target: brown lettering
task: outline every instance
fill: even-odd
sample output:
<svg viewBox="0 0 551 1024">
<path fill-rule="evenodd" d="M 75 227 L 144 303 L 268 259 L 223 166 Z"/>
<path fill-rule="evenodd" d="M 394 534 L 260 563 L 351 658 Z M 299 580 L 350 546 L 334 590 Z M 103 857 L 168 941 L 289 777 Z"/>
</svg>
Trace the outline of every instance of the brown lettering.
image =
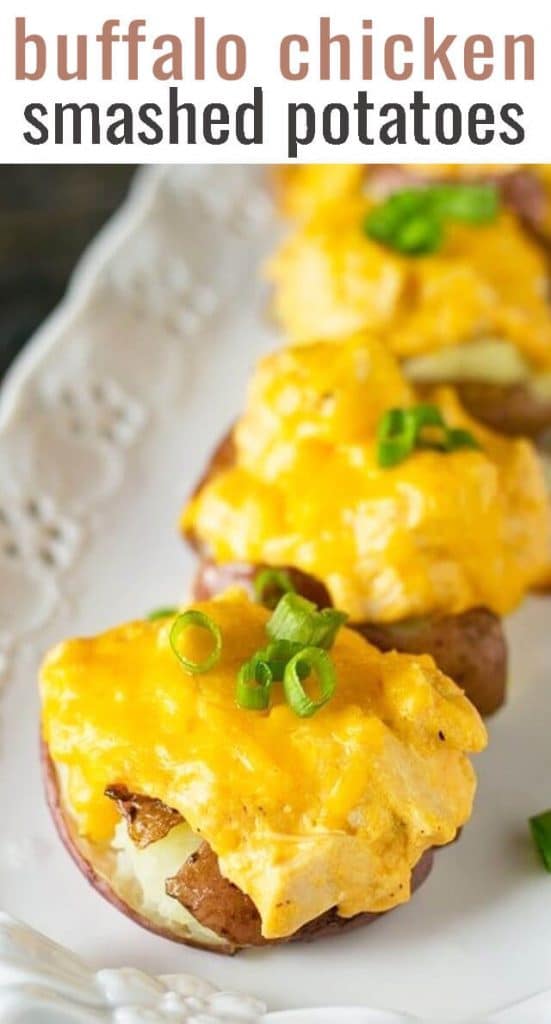
<svg viewBox="0 0 551 1024">
<path fill-rule="evenodd" d="M 58 77 L 62 80 L 68 80 L 73 79 L 86 80 L 87 76 L 87 37 L 83 35 L 77 35 L 77 40 L 76 69 L 71 72 L 68 69 L 68 44 L 66 35 L 61 35 L 58 39 L 58 50 L 57 54 L 58 72 Z"/>
<path fill-rule="evenodd" d="M 127 33 L 122 36 L 122 41 L 128 44 L 128 80 L 135 81 L 139 78 L 138 44 L 146 41 L 146 35 L 140 33 L 140 29 L 145 27 L 146 23 L 145 20 L 132 20 L 129 24 Z"/>
<path fill-rule="evenodd" d="M 111 19 L 104 22 L 101 34 L 96 37 L 96 41 L 101 44 L 102 58 L 102 80 L 112 80 L 112 75 L 113 65 L 112 58 L 113 42 L 120 42 L 120 36 L 114 34 L 114 29 L 119 26 L 120 22 L 116 19 Z"/>
<path fill-rule="evenodd" d="M 371 20 L 362 20 L 362 28 L 365 33 L 362 38 L 362 77 L 364 81 L 371 81 L 373 77 L 373 42 L 371 32 L 373 24 Z"/>
<path fill-rule="evenodd" d="M 401 70 L 397 70 L 396 65 L 396 48 L 399 43 L 402 47 L 405 53 L 412 53 L 413 49 L 413 43 L 411 37 L 404 35 L 392 35 L 385 41 L 384 54 L 384 65 L 385 73 L 390 79 L 399 81 L 409 79 L 413 72 L 413 64 L 410 62 L 403 61 Z"/>
<path fill-rule="evenodd" d="M 446 79 L 451 80 L 455 80 L 456 76 L 447 54 L 450 47 L 456 39 L 456 35 L 447 35 L 437 47 L 435 41 L 435 19 L 431 17 L 424 18 L 424 78 L 432 82 L 435 77 L 435 66 L 438 61 Z"/>
<path fill-rule="evenodd" d="M 535 55 L 535 48 L 534 37 L 530 35 L 526 35 L 516 36 L 506 35 L 505 40 L 505 80 L 516 80 L 515 48 L 518 43 L 522 43 L 524 58 L 524 68 L 522 77 L 526 81 L 534 81 Z"/>
<path fill-rule="evenodd" d="M 337 44 L 339 51 L 339 80 L 350 80 L 350 41 L 347 35 L 339 35 L 331 36 L 330 31 L 331 26 L 329 17 L 322 17 L 320 20 L 320 80 L 331 80 L 331 47 Z"/>
<path fill-rule="evenodd" d="M 42 78 L 46 70 L 46 43 L 43 37 L 37 34 L 26 35 L 26 17 L 17 17 L 15 24 L 15 67 L 17 80 L 37 80 Z M 34 46 L 35 61 L 33 70 L 27 70 L 27 48 L 30 45 Z"/>
<path fill-rule="evenodd" d="M 171 34 L 158 36 L 155 40 L 153 46 L 154 50 L 163 50 L 166 43 L 170 49 L 156 60 L 153 65 L 153 76 L 159 80 L 176 80 L 181 81 L 183 77 L 182 44 L 179 37 Z"/>
<path fill-rule="evenodd" d="M 464 68 L 467 78 L 474 80 L 484 80 L 490 78 L 493 72 L 493 63 L 489 62 L 493 59 L 494 54 L 492 41 L 490 37 L 486 35 L 473 35 L 466 38 L 464 50 Z M 487 61 L 476 71 L 475 61 Z"/>
<path fill-rule="evenodd" d="M 241 35 L 225 35 L 220 38 L 217 44 L 216 51 L 216 66 L 219 77 L 225 80 L 239 80 L 244 76 L 246 69 L 246 46 L 245 41 Z M 234 69 L 230 70 L 228 66 L 228 48 L 233 46 L 235 55 L 234 64 Z"/>
<path fill-rule="evenodd" d="M 195 80 L 202 81 L 205 79 L 205 17 L 197 17 L 194 21 L 194 31 L 195 43 L 194 47 L 195 59 Z"/>
<path fill-rule="evenodd" d="M 291 46 L 296 44 L 300 54 L 307 54 L 309 49 L 308 42 L 305 36 L 301 35 L 287 35 L 282 39 L 280 47 L 280 70 L 283 77 L 288 80 L 301 80 L 307 77 L 308 71 L 308 62 L 299 62 L 295 71 L 291 70 Z"/>
</svg>

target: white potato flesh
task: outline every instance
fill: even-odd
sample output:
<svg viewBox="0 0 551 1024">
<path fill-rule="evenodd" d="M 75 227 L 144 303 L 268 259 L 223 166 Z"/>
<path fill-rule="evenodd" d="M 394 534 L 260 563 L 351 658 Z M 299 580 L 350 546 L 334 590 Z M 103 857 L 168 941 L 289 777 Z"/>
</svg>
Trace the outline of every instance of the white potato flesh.
<svg viewBox="0 0 551 1024">
<path fill-rule="evenodd" d="M 162 923 L 166 928 L 189 929 L 194 941 L 209 945 L 225 943 L 217 934 L 201 926 L 179 902 L 165 893 L 165 880 L 175 875 L 192 853 L 197 849 L 202 840 L 184 823 L 175 827 L 163 838 L 143 848 L 138 848 L 129 837 L 125 821 L 121 821 L 117 827 L 112 845 L 116 855 L 115 873 L 111 880 L 115 890 L 125 898 L 133 892 L 132 905 L 146 918 Z M 136 905 L 136 887 L 139 887 L 138 901 Z"/>
</svg>

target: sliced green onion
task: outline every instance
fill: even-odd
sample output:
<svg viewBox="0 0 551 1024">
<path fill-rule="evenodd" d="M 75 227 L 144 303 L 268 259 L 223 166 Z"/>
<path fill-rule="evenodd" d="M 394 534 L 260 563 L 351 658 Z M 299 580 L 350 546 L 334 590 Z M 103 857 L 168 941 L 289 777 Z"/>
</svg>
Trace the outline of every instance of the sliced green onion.
<svg viewBox="0 0 551 1024">
<path fill-rule="evenodd" d="M 281 596 L 286 593 L 295 593 L 296 590 L 288 572 L 278 569 L 268 568 L 258 572 L 254 580 L 254 589 L 257 600 L 272 610 L 277 604 Z"/>
<path fill-rule="evenodd" d="M 396 230 L 393 242 L 394 246 L 399 252 L 410 255 L 426 255 L 436 251 L 441 247 L 443 240 L 443 228 L 440 219 L 431 213 L 427 212 L 409 218 Z"/>
<path fill-rule="evenodd" d="M 425 427 L 445 427 L 445 423 L 441 412 L 437 406 L 430 404 L 422 403 L 406 410 L 406 415 L 410 416 L 414 424 L 417 434 Z"/>
<path fill-rule="evenodd" d="M 178 616 L 172 626 L 169 637 L 169 641 L 173 652 L 187 672 L 194 674 L 204 674 L 217 664 L 220 658 L 222 649 L 222 636 L 220 628 L 214 620 L 199 610 L 190 609 Z M 213 648 L 209 655 L 201 662 L 194 662 L 183 655 L 179 648 L 178 643 L 184 631 L 190 627 L 196 627 L 205 630 L 211 634 L 214 642 Z"/>
<path fill-rule="evenodd" d="M 435 405 L 421 404 L 414 407 L 388 410 L 382 417 L 377 427 L 377 458 L 379 466 L 387 468 L 397 465 L 410 456 L 415 449 L 427 448 L 445 452 L 452 452 L 465 447 L 476 449 L 481 448 L 475 437 L 468 431 L 461 428 L 451 428 L 447 426 L 440 411 Z M 423 436 L 423 431 L 427 428 L 434 430 L 432 436 Z"/>
<path fill-rule="evenodd" d="M 336 686 L 336 675 L 334 666 L 327 652 L 317 647 L 306 647 L 295 655 L 286 666 L 283 682 L 284 691 L 288 704 L 299 717 L 311 717 L 331 699 L 335 692 Z M 303 681 L 307 669 L 309 674 L 314 672 L 318 680 L 320 692 L 319 700 L 315 700 L 308 696 L 304 688 Z"/>
<path fill-rule="evenodd" d="M 378 463 L 381 468 L 390 468 L 401 463 L 411 454 L 413 447 L 409 442 L 407 438 L 397 438 L 387 441 L 380 441 L 378 445 Z"/>
<path fill-rule="evenodd" d="M 428 427 L 445 429 L 445 424 L 439 409 L 435 405 L 421 404 L 410 408 L 394 408 L 385 413 L 379 422 L 377 433 L 378 441 L 378 456 L 379 466 L 388 467 L 398 464 L 408 457 L 419 444 L 421 433 L 423 429 Z"/>
<path fill-rule="evenodd" d="M 441 411 L 434 405 L 421 404 L 406 412 L 412 417 L 416 448 L 425 448 L 442 451 L 448 449 L 449 430 L 443 418 Z M 427 427 L 431 432 L 428 436 L 422 433 Z"/>
<path fill-rule="evenodd" d="M 480 449 L 480 445 L 472 433 L 462 428 L 448 428 L 446 442 L 446 450 L 451 452 L 463 448 Z"/>
<path fill-rule="evenodd" d="M 316 605 L 302 596 L 287 594 L 281 598 L 266 626 L 267 633 L 274 640 L 286 640 L 306 647 L 310 642 L 312 616 L 317 612 Z"/>
<path fill-rule="evenodd" d="M 264 649 L 259 652 L 259 656 L 269 665 L 274 681 L 282 681 L 285 669 L 287 664 L 292 657 L 302 649 L 302 644 L 292 642 L 285 640 L 279 640 L 271 643 Z"/>
<path fill-rule="evenodd" d="M 317 613 L 316 620 L 313 625 L 312 634 L 311 645 L 319 647 L 325 650 L 330 650 L 334 643 L 338 631 L 348 620 L 348 616 L 346 612 L 331 608 L 325 608 Z"/>
<path fill-rule="evenodd" d="M 551 872 L 551 810 L 550 810 L 529 818 L 529 822 L 534 842 L 545 866 L 548 872 Z"/>
<path fill-rule="evenodd" d="M 236 702 L 239 707 L 249 710 L 264 710 L 269 706 L 270 694 L 273 678 L 270 665 L 264 660 L 262 654 L 260 653 L 255 655 L 241 667 L 238 675 L 236 687 Z"/>
<path fill-rule="evenodd" d="M 380 466 L 387 468 L 400 463 L 412 452 L 415 444 L 415 436 L 414 423 L 411 417 L 407 417 L 405 409 L 394 408 L 387 411 L 379 422 L 377 431 L 378 445 L 378 462 Z"/>
<path fill-rule="evenodd" d="M 444 183 L 428 187 L 411 188 L 399 190 L 369 211 L 364 223 L 364 231 L 370 238 L 399 252 L 409 255 L 425 255 L 440 249 L 444 239 L 444 229 L 446 221 L 455 220 L 475 225 L 493 222 L 499 211 L 499 191 L 495 185 L 463 183 L 455 184 Z"/>
<path fill-rule="evenodd" d="M 474 224 L 487 223 L 495 219 L 499 210 L 499 193 L 497 187 L 492 184 L 477 184 L 461 183 L 459 184 L 442 184 L 428 189 L 431 205 L 441 216 Z"/>
<path fill-rule="evenodd" d="M 319 610 L 315 604 L 293 591 L 282 596 L 266 625 L 266 630 L 271 642 L 263 649 L 258 651 L 240 668 L 236 688 L 236 701 L 240 707 L 252 709 L 266 709 L 269 705 L 270 690 L 273 683 L 282 681 L 287 701 L 296 713 L 304 717 L 314 714 L 333 694 L 336 683 L 334 666 L 326 652 L 333 644 L 339 628 L 348 618 L 347 614 L 332 608 Z M 319 680 L 321 697 L 317 702 L 309 699 L 302 684 L 314 669 Z"/>
<path fill-rule="evenodd" d="M 426 197 L 426 190 L 416 189 L 406 189 L 398 191 L 376 206 L 368 214 L 364 225 L 367 234 L 373 239 L 382 243 L 392 244 L 397 232 L 411 218 L 416 217 L 426 212 L 427 208 Z"/>
<path fill-rule="evenodd" d="M 297 594 L 284 594 L 266 625 L 267 634 L 275 641 L 287 641 L 305 647 L 317 647 L 328 649 L 332 646 L 338 629 L 348 620 L 346 613 L 330 608 L 319 611 L 314 603 Z"/>
<path fill-rule="evenodd" d="M 157 620 L 174 616 L 178 614 L 178 607 L 161 607 L 150 612 L 147 616 L 147 620 L 151 622 L 157 621 Z"/>
</svg>

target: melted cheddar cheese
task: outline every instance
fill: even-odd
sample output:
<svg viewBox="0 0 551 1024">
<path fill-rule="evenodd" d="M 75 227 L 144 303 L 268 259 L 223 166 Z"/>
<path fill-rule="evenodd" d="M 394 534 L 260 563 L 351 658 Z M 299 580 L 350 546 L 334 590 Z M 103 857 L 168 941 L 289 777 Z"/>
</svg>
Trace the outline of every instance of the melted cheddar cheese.
<svg viewBox="0 0 551 1024">
<path fill-rule="evenodd" d="M 378 340 L 365 336 L 334 345 L 322 344 L 285 349 L 262 360 L 252 381 L 247 408 L 235 431 L 236 463 L 207 482 L 184 511 L 183 526 L 195 534 L 218 562 L 237 561 L 295 566 L 325 581 L 335 604 L 357 620 L 389 621 L 437 612 L 454 613 L 482 604 L 501 615 L 513 609 L 528 589 L 545 578 L 551 559 L 551 519 L 541 462 L 528 441 L 502 438 L 470 420 L 450 389 L 441 389 L 433 396 L 449 425 L 467 428 L 479 440 L 481 450 L 464 449 L 448 454 L 437 451 L 417 451 L 395 468 L 379 468 L 377 460 L 376 426 L 382 414 L 392 407 L 411 405 L 418 400 L 389 353 Z"/>
<path fill-rule="evenodd" d="M 276 184 L 281 206 L 284 214 L 298 220 L 305 220 L 325 205 L 340 202 L 343 198 L 356 195 L 362 191 L 369 168 L 363 165 L 344 164 L 314 165 L 305 164 L 297 166 L 286 166 L 278 168 L 276 172 Z"/>
<path fill-rule="evenodd" d="M 208 842 L 218 856 L 222 873 L 253 899 L 261 915 L 264 936 L 284 937 L 334 905 L 344 917 L 363 911 L 383 911 L 409 899 L 411 869 L 428 848 L 450 842 L 470 816 L 476 780 L 466 753 L 483 749 L 487 736 L 478 714 L 456 685 L 438 670 L 430 657 L 381 653 L 353 631 L 341 628 L 331 652 L 338 682 L 335 697 L 312 719 L 301 719 L 283 702 L 281 685 L 274 685 L 272 707 L 266 714 L 241 710 L 233 702 L 237 669 L 266 641 L 265 626 L 269 613 L 234 588 L 220 599 L 195 605 L 219 623 L 223 639 L 221 661 L 205 675 L 188 675 L 175 657 L 167 641 L 171 622 L 134 622 L 93 638 L 68 641 L 54 649 L 43 664 L 41 682 L 43 734 L 55 766 L 65 775 L 70 810 L 80 835 L 97 844 L 115 837 L 117 814 L 103 790 L 118 781 L 134 792 L 150 795 L 179 810 L 192 830 Z M 194 661 L 205 657 L 204 634 L 190 628 L 181 640 L 184 653 Z"/>
<path fill-rule="evenodd" d="M 512 342 L 534 367 L 551 369 L 551 314 L 548 301 L 548 271 L 545 253 L 523 229 L 513 214 L 503 209 L 494 223 L 474 226 L 449 221 L 441 248 L 433 254 L 419 257 L 404 256 L 369 239 L 362 226 L 372 202 L 361 199 L 347 199 L 320 212 L 291 235 L 271 262 L 270 274 L 275 286 L 274 309 L 291 342 L 307 343 L 315 339 L 335 340 L 361 329 L 375 329 L 400 359 L 437 351 L 456 345 L 489 337 Z"/>
</svg>

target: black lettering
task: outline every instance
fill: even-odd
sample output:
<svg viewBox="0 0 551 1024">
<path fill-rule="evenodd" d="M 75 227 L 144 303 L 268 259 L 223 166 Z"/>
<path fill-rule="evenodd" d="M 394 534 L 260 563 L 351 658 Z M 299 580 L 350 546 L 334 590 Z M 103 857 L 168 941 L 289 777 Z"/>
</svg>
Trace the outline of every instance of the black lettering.
<svg viewBox="0 0 551 1024">
<path fill-rule="evenodd" d="M 229 113 L 226 105 L 219 103 L 212 103 L 206 105 L 203 112 L 203 133 L 205 141 L 211 145 L 221 145 L 228 141 L 229 134 L 229 130 L 221 126 L 229 125 Z M 221 130 L 213 132 L 213 128 Z"/>
<path fill-rule="evenodd" d="M 315 136 L 315 111 L 313 106 L 308 103 L 290 103 L 288 106 L 288 156 L 296 159 L 298 152 L 298 145 L 309 145 L 313 140 Z M 298 135 L 298 113 L 304 114 L 304 129 L 301 136 Z"/>
<path fill-rule="evenodd" d="M 190 103 L 183 103 L 178 106 L 178 97 L 179 93 L 177 87 L 172 86 L 169 90 L 169 140 L 170 144 L 179 144 L 180 130 L 179 116 L 181 111 L 185 111 L 187 118 L 187 144 L 196 144 L 196 112 L 194 104 Z"/>
<path fill-rule="evenodd" d="M 238 142 L 243 145 L 262 145 L 263 141 L 263 91 L 261 87 L 255 87 L 253 91 L 253 102 L 239 104 L 236 109 L 236 137 Z M 246 127 L 246 114 L 252 111 L 252 133 L 247 136 Z"/>
<path fill-rule="evenodd" d="M 139 141 L 146 145 L 153 145 L 162 142 L 163 136 L 163 131 L 161 126 L 150 115 L 150 111 L 157 117 L 162 116 L 162 110 L 159 105 L 152 103 L 140 105 L 139 112 L 139 118 L 141 123 L 147 128 L 152 129 L 152 134 L 148 135 L 144 130 L 137 133 L 137 137 Z"/>
<path fill-rule="evenodd" d="M 380 141 L 386 145 L 391 145 L 397 143 L 402 145 L 406 143 L 406 116 L 404 107 L 400 104 L 388 103 L 381 106 L 380 113 L 382 117 L 387 117 L 391 114 L 395 114 L 393 118 L 382 125 L 380 131 Z"/>
<path fill-rule="evenodd" d="M 99 106 L 95 103 L 88 103 L 81 105 L 74 103 L 61 104 L 55 103 L 55 118 L 54 139 L 56 146 L 65 143 L 65 113 L 72 113 L 72 129 L 70 142 L 79 146 L 82 142 L 83 112 L 90 112 L 91 129 L 90 140 L 93 145 L 99 145 L 101 140 Z"/>
<path fill-rule="evenodd" d="M 452 145 L 457 143 L 461 137 L 462 129 L 462 125 L 461 108 L 456 104 L 451 103 L 447 104 L 441 104 L 437 107 L 435 117 L 435 132 L 437 141 L 445 145 Z M 451 115 L 451 136 L 446 131 L 446 120 L 450 120 L 446 115 Z"/>
<path fill-rule="evenodd" d="M 374 138 L 368 134 L 368 111 L 374 111 L 374 104 L 367 102 L 367 90 L 360 90 L 357 95 L 358 99 L 353 108 L 358 112 L 358 137 L 361 144 L 366 145 L 374 145 Z"/>
<path fill-rule="evenodd" d="M 414 117 L 414 137 L 416 142 L 421 145 L 429 145 L 431 140 L 424 135 L 424 112 L 430 109 L 429 103 L 424 102 L 424 92 L 415 89 L 413 102 L 410 105 L 410 110 L 412 110 Z"/>
<path fill-rule="evenodd" d="M 502 142 L 509 145 L 515 145 L 523 142 L 525 138 L 525 131 L 518 119 L 524 116 L 524 110 L 519 104 L 513 103 L 508 103 L 501 107 L 501 116 L 505 125 L 513 130 L 512 136 L 506 132 L 500 132 L 499 137 Z M 516 114 L 518 118 L 512 117 L 512 111 Z"/>
<path fill-rule="evenodd" d="M 36 114 L 42 115 L 40 117 L 46 118 L 48 113 L 47 108 L 42 104 L 36 103 L 26 105 L 24 112 L 24 116 L 26 121 L 33 129 L 37 129 L 38 135 L 34 135 L 29 130 L 23 133 L 24 140 L 32 145 L 40 145 L 48 141 L 49 134 L 47 126 L 40 121 Z"/>
<path fill-rule="evenodd" d="M 115 104 L 111 104 L 107 109 L 106 113 L 108 117 L 113 117 L 120 111 L 122 115 L 119 119 L 108 125 L 106 133 L 106 141 L 111 145 L 129 144 L 133 144 L 133 112 L 131 107 L 125 103 L 119 103 Z M 122 132 L 118 132 L 122 127 Z"/>
<path fill-rule="evenodd" d="M 326 104 L 323 110 L 322 119 L 322 132 L 325 141 L 331 145 L 341 145 L 347 141 L 349 133 L 349 114 L 348 110 L 344 104 L 336 103 Z M 333 132 L 333 123 L 337 119 L 337 132 Z M 336 119 L 333 115 L 337 115 Z"/>
<path fill-rule="evenodd" d="M 468 112 L 468 133 L 470 141 L 477 145 L 486 145 L 491 143 L 495 136 L 494 123 L 495 125 L 494 111 L 490 104 L 482 103 L 472 105 Z M 486 129 L 481 133 L 478 128 Z"/>
</svg>

